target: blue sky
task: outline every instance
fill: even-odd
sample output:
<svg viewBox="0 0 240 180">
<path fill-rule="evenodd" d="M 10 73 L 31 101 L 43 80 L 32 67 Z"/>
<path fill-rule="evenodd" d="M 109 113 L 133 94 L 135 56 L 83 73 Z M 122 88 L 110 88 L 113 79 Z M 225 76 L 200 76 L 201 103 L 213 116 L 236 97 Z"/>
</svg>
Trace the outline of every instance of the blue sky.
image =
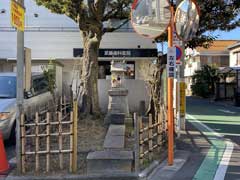
<svg viewBox="0 0 240 180">
<path fill-rule="evenodd" d="M 212 34 L 216 35 L 219 35 L 218 39 L 221 40 L 219 39 L 228 40 L 240 40 L 240 27 L 238 28 L 237 28 L 229 32 L 220 31 L 216 31 Z"/>
</svg>

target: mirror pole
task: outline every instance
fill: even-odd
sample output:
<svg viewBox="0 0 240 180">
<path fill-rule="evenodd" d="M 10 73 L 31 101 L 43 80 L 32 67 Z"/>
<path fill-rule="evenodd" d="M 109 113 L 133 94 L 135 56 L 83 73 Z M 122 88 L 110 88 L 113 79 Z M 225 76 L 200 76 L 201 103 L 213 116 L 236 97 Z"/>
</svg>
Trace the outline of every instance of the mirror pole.
<svg viewBox="0 0 240 180">
<path fill-rule="evenodd" d="M 174 153 L 174 122 L 173 105 L 173 78 L 169 77 L 168 76 L 168 81 L 167 85 L 168 89 L 168 106 L 167 110 L 168 124 L 168 164 L 169 166 L 173 165 Z M 171 5 L 171 20 L 170 24 L 168 28 L 168 46 L 169 48 L 173 46 L 173 26 L 174 8 L 172 3 Z"/>
</svg>

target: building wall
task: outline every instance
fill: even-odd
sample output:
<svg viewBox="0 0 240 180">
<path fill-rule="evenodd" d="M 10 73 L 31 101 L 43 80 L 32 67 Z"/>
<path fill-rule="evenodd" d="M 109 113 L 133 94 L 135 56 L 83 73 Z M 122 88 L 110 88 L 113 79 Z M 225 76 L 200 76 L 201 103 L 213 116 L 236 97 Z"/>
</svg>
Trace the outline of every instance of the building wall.
<svg viewBox="0 0 240 180">
<path fill-rule="evenodd" d="M 238 48 L 235 48 L 231 50 L 230 51 L 230 67 L 236 66 L 240 66 L 240 64 L 237 63 L 237 53 L 235 52 L 240 52 L 240 47 L 236 47 Z"/>
<path fill-rule="evenodd" d="M 73 48 L 83 48 L 82 41 L 79 32 L 25 32 L 25 47 L 31 48 L 32 52 L 32 59 L 47 59 L 51 58 L 62 59 L 73 59 Z M 112 33 L 108 33 L 104 35 L 101 43 L 100 48 L 138 48 L 139 46 L 142 48 L 156 48 L 155 44 L 151 40 L 147 40 L 132 32 L 114 32 Z M 9 58 L 16 58 L 16 32 L 0 32 L 0 37 L 1 41 L 0 48 L 0 58 L 6 59 Z"/>
<path fill-rule="evenodd" d="M 0 72 L 12 72 L 14 69 L 14 65 L 15 67 L 14 63 L 5 61 L 5 60 L 1 61 L 0 62 Z"/>
<path fill-rule="evenodd" d="M 130 79 L 125 81 L 126 85 L 126 87 L 128 90 L 128 100 L 129 108 L 130 112 L 137 112 L 138 110 L 140 101 L 145 101 L 146 107 L 147 107 L 149 100 L 149 95 L 146 82 L 145 82 L 142 80 L 132 80 Z M 99 100 L 100 105 L 101 109 L 103 112 L 107 112 L 109 96 L 108 98 L 108 91 L 110 88 L 110 80 L 99 79 L 98 82 Z"/>
</svg>

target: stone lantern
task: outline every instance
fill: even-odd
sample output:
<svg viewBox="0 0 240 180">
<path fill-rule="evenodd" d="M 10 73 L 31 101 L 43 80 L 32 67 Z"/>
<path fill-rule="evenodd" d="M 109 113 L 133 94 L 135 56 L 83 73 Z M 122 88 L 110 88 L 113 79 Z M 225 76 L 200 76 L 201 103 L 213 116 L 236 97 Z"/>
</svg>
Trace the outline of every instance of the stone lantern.
<svg viewBox="0 0 240 180">
<path fill-rule="evenodd" d="M 105 119 L 105 122 L 113 124 L 124 124 L 125 115 L 126 116 L 130 115 L 129 114 L 128 97 L 128 91 L 126 88 L 125 80 L 126 64 L 124 60 L 113 60 L 111 63 L 111 88 L 108 92 L 109 96 L 108 111 L 108 113 Z"/>
</svg>

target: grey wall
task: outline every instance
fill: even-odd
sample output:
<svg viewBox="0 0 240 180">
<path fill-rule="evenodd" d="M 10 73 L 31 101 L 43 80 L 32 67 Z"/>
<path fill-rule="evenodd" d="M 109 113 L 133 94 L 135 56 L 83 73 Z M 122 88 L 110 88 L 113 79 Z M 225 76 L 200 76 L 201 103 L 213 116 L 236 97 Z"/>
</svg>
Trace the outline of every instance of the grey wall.
<svg viewBox="0 0 240 180">
<path fill-rule="evenodd" d="M 129 80 L 125 80 L 125 83 L 127 88 L 129 92 L 128 97 L 129 108 L 130 112 L 137 112 L 138 110 L 140 100 L 141 101 L 145 101 L 146 105 L 147 108 L 149 100 L 149 95 L 146 82 L 142 80 L 133 80 L 127 79 Z M 102 112 L 107 112 L 108 104 L 108 99 L 109 99 L 108 95 L 108 91 L 110 88 L 110 86 L 111 80 L 99 79 L 98 81 L 98 85 L 99 101 Z M 66 81 L 64 75 L 63 76 L 63 80 L 64 82 L 63 87 L 65 87 L 64 90 L 69 89 L 69 83 L 71 83 L 71 81 Z M 74 86 L 74 82 L 73 85 L 73 89 L 75 89 Z"/>
<path fill-rule="evenodd" d="M 149 97 L 148 91 L 147 88 L 147 84 L 142 80 L 132 80 L 128 79 L 130 80 L 125 80 L 126 86 L 129 92 L 128 97 L 129 108 L 130 112 L 136 112 L 138 111 L 139 103 L 140 101 L 144 101 L 146 102 L 146 106 L 148 105 Z M 101 110 L 104 112 L 107 112 L 108 102 L 108 91 L 110 88 L 110 80 L 99 79 L 98 82 L 99 99 L 100 103 Z"/>
</svg>

